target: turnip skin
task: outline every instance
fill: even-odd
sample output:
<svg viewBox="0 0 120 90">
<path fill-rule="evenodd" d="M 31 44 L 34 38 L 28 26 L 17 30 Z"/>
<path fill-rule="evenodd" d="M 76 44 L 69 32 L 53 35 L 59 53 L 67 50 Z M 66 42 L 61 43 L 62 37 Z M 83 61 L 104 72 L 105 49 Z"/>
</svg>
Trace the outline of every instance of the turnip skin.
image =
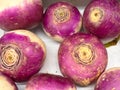
<svg viewBox="0 0 120 90">
<path fill-rule="evenodd" d="M 103 73 L 99 78 L 97 82 L 94 90 L 120 90 L 120 84 L 119 86 L 120 82 L 120 68 L 118 67 L 113 67 L 115 68 L 110 68 Z"/>
<path fill-rule="evenodd" d="M 0 72 L 0 90 L 18 90 L 17 86 L 13 80 L 6 75 Z"/>
<path fill-rule="evenodd" d="M 45 59 L 46 53 L 45 45 L 43 41 L 34 34 L 31 32 L 27 30 L 16 30 L 8 32 L 1 37 L 0 42 L 0 71 L 6 74 L 11 77 L 14 81 L 18 82 L 22 82 L 27 80 L 33 75 L 39 71 L 42 66 Z"/>
<path fill-rule="evenodd" d="M 98 39 L 98 38 L 93 35 L 89 34 L 77 33 L 79 34 L 75 34 L 71 36 L 70 36 L 64 40 L 61 44 L 59 48 L 58 54 L 58 58 L 60 69 L 63 75 L 72 79 L 77 84 L 81 86 L 86 86 L 90 84 L 100 76 L 100 75 L 105 69 L 107 65 L 108 59 L 107 52 L 103 44 Z"/>
<path fill-rule="evenodd" d="M 70 35 L 71 35 L 80 31 L 82 24 L 82 17 L 79 11 L 76 7 L 71 4 L 67 2 L 57 2 L 53 4 L 48 7 L 43 16 L 43 28 L 46 34 L 53 39 L 59 42 L 62 42 L 64 38 L 65 38 Z"/>
<path fill-rule="evenodd" d="M 85 9 L 83 16 L 83 25 L 86 30 L 87 31 L 95 35 L 99 38 L 108 42 L 117 37 L 120 33 L 120 11 L 119 13 L 120 9 L 120 5 L 118 1 L 116 0 L 92 0 Z"/>
<path fill-rule="evenodd" d="M 59 75 L 49 74 L 44 74 L 46 73 L 42 74 L 44 73 L 40 74 L 39 74 L 32 77 L 28 82 L 26 86 L 26 89 L 24 90 L 76 90 L 76 86 L 75 85 L 72 81 L 67 78 L 63 77 Z"/>
<path fill-rule="evenodd" d="M 14 0 L 10 1 L 11 0 L 0 0 L 0 1 L 2 5 L 0 5 L 0 28 L 6 31 L 8 31 L 18 29 L 32 29 L 32 28 L 37 26 L 40 22 L 43 14 L 43 9 L 42 0 L 16 0 L 18 1 Z"/>
</svg>

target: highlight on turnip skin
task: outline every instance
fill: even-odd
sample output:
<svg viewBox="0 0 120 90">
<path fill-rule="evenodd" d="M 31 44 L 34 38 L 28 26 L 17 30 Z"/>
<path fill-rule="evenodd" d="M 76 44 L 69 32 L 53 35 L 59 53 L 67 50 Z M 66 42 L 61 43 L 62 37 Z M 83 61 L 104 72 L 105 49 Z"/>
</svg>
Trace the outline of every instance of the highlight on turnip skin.
<svg viewBox="0 0 120 90">
<path fill-rule="evenodd" d="M 102 40 L 106 42 L 105 43 L 110 41 L 116 38 L 120 33 L 120 11 L 119 13 L 120 9 L 120 3 L 116 0 L 92 0 L 87 6 L 84 11 L 83 18 L 83 23 L 84 27 L 86 30 L 87 31 L 95 35 Z"/>
<path fill-rule="evenodd" d="M 120 67 L 113 67 L 115 68 L 110 68 L 102 74 L 99 78 L 97 82 L 94 90 L 120 90 Z"/>
<path fill-rule="evenodd" d="M 108 57 L 106 49 L 99 39 L 95 36 L 91 34 L 87 34 L 79 33 L 68 37 L 62 42 L 59 48 L 58 54 L 58 58 L 60 69 L 63 75 L 74 80 L 75 83 L 81 86 L 86 86 L 90 84 L 97 79 L 100 75 L 105 69 L 107 65 L 108 59 Z"/>
<path fill-rule="evenodd" d="M 15 31 L 10 31 L 4 34 L 0 39 L 0 71 L 6 74 L 10 77 L 15 81 L 18 82 L 22 82 L 27 80 L 33 75 L 38 72 L 41 68 L 45 59 L 46 54 L 46 50 L 44 42 L 37 36 L 33 33 L 27 30 L 13 30 Z"/>
<path fill-rule="evenodd" d="M 2 28 L 4 30 L 8 31 L 18 29 L 30 29 L 36 26 L 40 23 L 43 13 L 43 9 L 42 0 L 0 0 L 0 28 Z"/>
<path fill-rule="evenodd" d="M 63 39 L 70 35 L 74 34 L 80 31 L 82 24 L 82 17 L 79 11 L 76 7 L 71 4 L 67 2 L 57 2 L 53 4 L 48 7 L 43 16 L 43 28 L 46 34 L 51 37 L 55 40 L 61 42 L 63 41 Z"/>
<path fill-rule="evenodd" d="M 0 90 L 18 90 L 18 89 L 14 81 L 10 78 L 4 74 L 0 72 Z"/>
<path fill-rule="evenodd" d="M 44 73 L 40 74 L 39 74 L 32 77 L 28 82 L 26 86 L 25 90 L 76 90 L 76 86 L 75 85 L 72 81 L 67 78 L 63 77 L 59 75 L 49 74 L 44 74 L 46 73 L 42 74 Z"/>
</svg>

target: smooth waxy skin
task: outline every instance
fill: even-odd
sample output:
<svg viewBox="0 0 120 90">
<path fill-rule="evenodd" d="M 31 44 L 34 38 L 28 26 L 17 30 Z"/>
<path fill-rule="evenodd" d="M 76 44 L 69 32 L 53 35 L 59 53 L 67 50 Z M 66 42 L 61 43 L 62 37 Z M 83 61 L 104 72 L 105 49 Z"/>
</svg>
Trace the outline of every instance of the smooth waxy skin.
<svg viewBox="0 0 120 90">
<path fill-rule="evenodd" d="M 29 29 L 34 27 L 38 25 L 40 23 L 43 13 L 43 9 L 42 0 L 16 0 L 18 1 L 14 0 L 0 0 L 1 4 L 0 5 L 0 28 L 2 28 L 4 30 L 8 31 L 18 29 L 26 29 L 30 28 Z"/>
<path fill-rule="evenodd" d="M 76 86 L 75 85 L 72 81 L 67 78 L 61 77 L 63 76 L 48 74 L 40 74 L 33 76 L 28 82 L 26 86 L 26 89 L 24 90 L 76 90 Z"/>
<path fill-rule="evenodd" d="M 9 76 L 15 81 L 18 82 L 20 82 L 28 80 L 31 76 L 39 71 L 42 66 L 46 55 L 46 51 L 44 43 L 41 39 L 31 32 L 26 30 L 13 30 L 15 31 L 8 32 L 1 37 L 0 42 L 0 57 L 1 55 L 0 64 L 0 71 L 7 74 Z"/>
<path fill-rule="evenodd" d="M 94 90 L 120 90 L 120 84 L 119 86 L 120 82 L 120 68 L 118 67 L 114 67 L 116 68 L 111 68 L 104 72 L 99 78 L 96 85 Z"/>
<path fill-rule="evenodd" d="M 13 81 L 13 80 L 9 78 L 9 77 L 4 74 L 0 72 L 0 90 L 18 90 L 18 89 L 16 85 Z"/>
<path fill-rule="evenodd" d="M 46 34 L 51 37 L 55 40 L 60 42 L 64 40 L 63 39 L 70 35 L 71 35 L 80 31 L 82 23 L 82 17 L 79 11 L 76 7 L 71 4 L 67 2 L 59 2 L 55 3 L 49 6 L 43 16 L 43 27 Z"/>
<path fill-rule="evenodd" d="M 103 40 L 110 41 L 110 40 L 115 38 L 116 37 L 120 34 L 120 11 L 119 13 L 120 9 L 120 5 L 118 1 L 116 0 L 94 0 L 92 1 L 91 1 L 85 9 L 83 16 L 83 24 L 85 29 L 89 32 L 95 35 L 99 38 Z"/>
<path fill-rule="evenodd" d="M 107 63 L 108 59 L 107 52 L 103 44 L 94 36 L 90 34 L 77 33 L 79 34 L 75 34 L 71 36 L 70 36 L 64 40 L 61 44 L 59 48 L 58 55 L 58 57 L 60 69 L 63 75 L 68 77 L 72 79 L 76 83 L 79 85 L 83 86 L 87 86 L 88 85 L 92 82 L 97 79 L 100 74 L 105 70 Z"/>
</svg>

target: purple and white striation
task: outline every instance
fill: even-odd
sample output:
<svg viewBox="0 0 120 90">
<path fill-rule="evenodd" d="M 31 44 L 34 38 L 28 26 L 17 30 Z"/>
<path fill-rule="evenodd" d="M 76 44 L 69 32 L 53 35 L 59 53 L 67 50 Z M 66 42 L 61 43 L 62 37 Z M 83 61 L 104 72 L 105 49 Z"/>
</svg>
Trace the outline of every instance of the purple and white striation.
<svg viewBox="0 0 120 90">
<path fill-rule="evenodd" d="M 0 0 L 0 28 L 7 31 L 11 30 L 20 29 L 26 29 L 30 28 L 29 29 L 34 27 L 38 25 L 40 23 L 43 13 L 43 9 L 42 0 Z"/>
<path fill-rule="evenodd" d="M 63 77 L 59 75 L 47 74 L 42 74 L 44 73 L 40 74 L 39 74 L 32 77 L 28 82 L 26 86 L 26 89 L 24 90 L 76 90 L 76 86 L 72 81 L 67 78 Z"/>
</svg>

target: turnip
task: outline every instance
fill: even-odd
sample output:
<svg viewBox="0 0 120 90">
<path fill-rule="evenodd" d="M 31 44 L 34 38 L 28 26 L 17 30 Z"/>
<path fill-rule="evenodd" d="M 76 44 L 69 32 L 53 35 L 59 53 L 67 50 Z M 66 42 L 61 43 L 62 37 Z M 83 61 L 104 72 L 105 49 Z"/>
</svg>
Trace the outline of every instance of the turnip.
<svg viewBox="0 0 120 90">
<path fill-rule="evenodd" d="M 28 82 L 25 90 L 76 90 L 76 86 L 75 85 L 72 81 L 67 78 L 65 78 L 59 75 L 47 74 L 40 74 L 33 76 Z"/>
<path fill-rule="evenodd" d="M 45 46 L 43 41 L 33 33 L 27 30 L 13 30 L 15 31 L 10 31 L 4 34 L 0 39 L 0 71 L 6 74 L 11 77 L 14 81 L 18 82 L 22 82 L 28 80 L 31 76 L 39 71 L 42 66 L 46 55 L 46 51 Z"/>
<path fill-rule="evenodd" d="M 111 68 L 104 72 L 99 78 L 96 85 L 94 90 L 120 90 L 120 68 L 118 67 L 113 67 L 115 68 Z"/>
<path fill-rule="evenodd" d="M 30 28 L 29 29 L 34 27 L 36 26 L 40 23 L 43 13 L 43 9 L 42 0 L 0 0 L 0 28 L 4 29 L 2 30 L 6 30 L 9 31 L 7 30 L 22 29 L 26 29 Z"/>
<path fill-rule="evenodd" d="M 91 34 L 78 33 L 68 37 L 62 42 L 59 48 L 58 55 L 58 57 L 60 69 L 63 75 L 72 79 L 77 84 L 81 86 L 86 86 L 90 84 L 98 78 L 100 74 L 104 71 L 107 65 L 108 59 L 108 57 L 106 49 L 99 39 L 95 36 Z"/>
<path fill-rule="evenodd" d="M 118 1 L 116 0 L 92 0 L 85 9 L 83 16 L 83 23 L 84 27 L 86 30 L 87 31 L 95 35 L 102 40 L 106 42 L 108 42 L 112 40 L 117 37 L 120 33 L 120 5 Z"/>
<path fill-rule="evenodd" d="M 43 27 L 46 34 L 51 37 L 55 40 L 60 42 L 63 41 L 64 38 L 80 31 L 82 23 L 82 17 L 78 9 L 73 5 L 67 2 L 57 2 L 53 4 L 48 7 L 43 16 Z"/>
<path fill-rule="evenodd" d="M 0 90 L 18 90 L 18 89 L 14 81 L 6 75 L 0 72 Z"/>
</svg>

